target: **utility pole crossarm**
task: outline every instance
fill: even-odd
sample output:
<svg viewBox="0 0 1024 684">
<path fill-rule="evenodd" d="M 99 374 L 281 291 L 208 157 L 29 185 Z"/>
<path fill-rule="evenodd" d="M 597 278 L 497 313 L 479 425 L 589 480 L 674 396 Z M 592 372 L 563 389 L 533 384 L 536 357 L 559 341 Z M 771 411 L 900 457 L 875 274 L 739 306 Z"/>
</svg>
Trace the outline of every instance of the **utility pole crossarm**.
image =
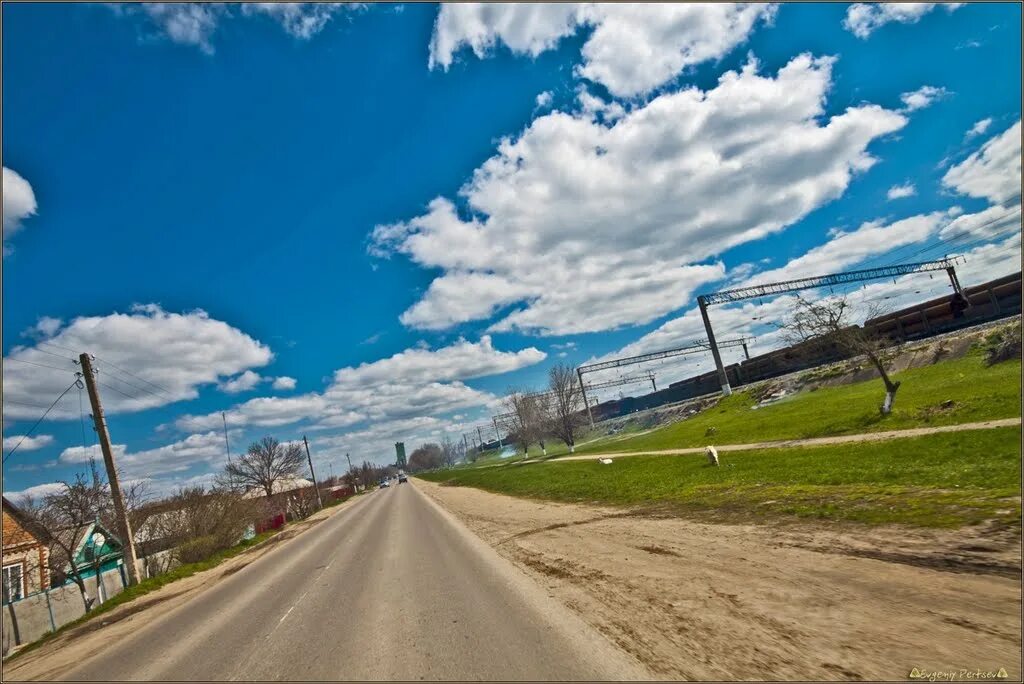
<svg viewBox="0 0 1024 684">
<path fill-rule="evenodd" d="M 706 305 L 733 302 L 809 289 L 898 276 L 921 272 L 946 270 L 961 262 L 963 257 L 955 256 L 933 261 L 894 265 L 877 268 L 857 270 L 780 282 L 758 285 L 704 294 L 697 298 Z M 725 346 L 723 342 L 720 347 Z"/>
</svg>

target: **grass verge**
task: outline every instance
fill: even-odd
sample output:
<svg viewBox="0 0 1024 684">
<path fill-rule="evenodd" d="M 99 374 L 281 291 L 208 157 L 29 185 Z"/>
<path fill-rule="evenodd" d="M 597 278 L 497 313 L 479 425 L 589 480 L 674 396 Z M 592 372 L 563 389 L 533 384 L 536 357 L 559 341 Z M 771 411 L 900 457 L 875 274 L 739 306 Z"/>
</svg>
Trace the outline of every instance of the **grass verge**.
<svg viewBox="0 0 1024 684">
<path fill-rule="evenodd" d="M 634 456 L 605 466 L 596 461 L 551 462 L 517 467 L 435 472 L 418 475 L 428 480 L 458 486 L 471 486 L 498 493 L 559 501 L 667 508 L 676 512 L 714 511 L 754 518 L 779 515 L 880 524 L 894 523 L 930 527 L 955 527 L 992 520 L 1020 525 L 1021 428 L 1001 428 L 940 434 L 867 443 L 731 452 L 720 455 L 721 467 L 710 467 L 702 456 Z"/>
<path fill-rule="evenodd" d="M 749 391 L 739 391 L 698 415 L 642 435 L 618 440 L 601 440 L 577 449 L 577 453 L 639 451 L 817 437 L 925 427 L 1016 417 L 1021 416 L 1021 361 L 1017 359 L 987 366 L 984 349 L 978 348 L 963 357 L 897 373 L 894 377 L 902 382 L 891 414 L 883 417 L 877 408 L 885 394 L 881 381 L 876 379 L 859 383 L 802 392 L 773 404 L 755 408 L 756 403 Z"/>
</svg>

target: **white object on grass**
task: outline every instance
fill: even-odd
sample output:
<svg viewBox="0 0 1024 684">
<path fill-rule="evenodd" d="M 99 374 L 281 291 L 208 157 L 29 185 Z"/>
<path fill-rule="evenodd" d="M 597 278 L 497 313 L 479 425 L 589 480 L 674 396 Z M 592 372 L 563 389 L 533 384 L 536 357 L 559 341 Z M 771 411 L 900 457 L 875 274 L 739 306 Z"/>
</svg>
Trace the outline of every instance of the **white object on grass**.
<svg viewBox="0 0 1024 684">
<path fill-rule="evenodd" d="M 717 449 L 713 446 L 708 445 L 705 449 L 705 454 L 707 457 L 710 464 L 714 466 L 719 466 L 719 462 Z"/>
</svg>

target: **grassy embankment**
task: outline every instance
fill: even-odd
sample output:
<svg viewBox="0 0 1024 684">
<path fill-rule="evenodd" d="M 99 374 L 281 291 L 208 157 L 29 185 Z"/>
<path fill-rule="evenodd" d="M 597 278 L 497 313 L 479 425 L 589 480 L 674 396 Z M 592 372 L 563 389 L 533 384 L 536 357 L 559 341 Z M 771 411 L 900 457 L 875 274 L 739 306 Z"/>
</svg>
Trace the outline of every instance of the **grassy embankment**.
<svg viewBox="0 0 1024 684">
<path fill-rule="evenodd" d="M 902 382 L 891 414 L 883 417 L 877 409 L 885 393 L 881 381 L 876 379 L 854 384 L 805 391 L 757 409 L 751 409 L 756 403 L 749 391 L 738 391 L 713 408 L 689 419 L 640 435 L 615 440 L 603 439 L 578 448 L 576 453 L 643 451 L 725 444 L 737 444 L 927 427 L 1021 416 L 1021 363 L 1019 359 L 986 367 L 982 350 L 976 349 L 964 357 L 894 374 L 894 378 Z M 943 403 L 952 400 L 952 407 L 943 407 Z"/>
<path fill-rule="evenodd" d="M 604 465 L 596 461 L 547 462 L 517 467 L 442 471 L 420 475 L 423 479 L 519 496 L 573 502 L 654 506 L 682 513 L 709 510 L 746 517 L 779 514 L 816 518 L 943 527 L 952 527 L 994 519 L 1010 522 L 1020 519 L 1020 427 L 967 431 L 869 443 L 732 452 L 720 455 L 721 467 L 710 467 L 702 456 L 635 456 Z"/>
<path fill-rule="evenodd" d="M 639 456 L 617 460 L 610 466 L 588 461 L 559 463 L 557 459 L 542 464 L 445 471 L 423 475 L 426 479 L 528 497 L 627 505 L 657 505 L 681 510 L 712 510 L 758 516 L 776 514 L 878 523 L 900 523 L 928 526 L 957 526 L 994 518 L 1009 521 L 1019 519 L 1021 436 L 1019 427 L 932 435 L 881 442 L 724 453 L 721 468 L 708 467 L 701 456 Z M 749 393 L 740 391 L 702 414 L 648 433 L 614 441 L 602 440 L 578 449 L 577 453 L 638 451 L 860 433 L 942 425 L 1021 416 L 1020 360 L 986 366 L 980 349 L 964 357 L 897 374 L 902 383 L 892 415 L 883 418 L 878 411 L 882 390 L 878 380 L 808 392 L 756 409 Z"/>
</svg>

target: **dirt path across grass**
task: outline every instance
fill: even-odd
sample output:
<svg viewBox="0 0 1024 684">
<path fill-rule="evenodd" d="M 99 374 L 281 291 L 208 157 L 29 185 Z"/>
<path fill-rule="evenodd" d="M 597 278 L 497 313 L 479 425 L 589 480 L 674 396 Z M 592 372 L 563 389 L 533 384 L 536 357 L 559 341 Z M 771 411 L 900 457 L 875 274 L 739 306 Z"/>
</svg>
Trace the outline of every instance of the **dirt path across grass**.
<svg viewBox="0 0 1024 684">
<path fill-rule="evenodd" d="M 806 446 L 817 446 L 887 440 L 922 436 L 928 434 L 988 429 L 1017 426 L 1021 425 L 1021 418 L 1014 418 L 899 430 L 822 437 L 771 441 L 753 443 L 714 445 L 718 452 L 740 451 Z M 703 454 L 705 447 L 691 447 L 675 449 L 620 452 L 594 453 L 560 456 L 547 459 L 534 459 L 519 461 L 518 464 L 555 462 L 649 455 L 674 455 Z"/>
<path fill-rule="evenodd" d="M 904 680 L 912 670 L 1006 670 L 1008 681 L 1021 680 L 1021 546 L 1019 529 L 982 526 L 955 531 L 810 523 L 724 524 L 618 508 L 526 500 L 465 487 L 450 487 L 415 479 L 416 484 L 502 554 L 540 582 L 552 595 L 664 679 L 719 680 Z"/>
</svg>

